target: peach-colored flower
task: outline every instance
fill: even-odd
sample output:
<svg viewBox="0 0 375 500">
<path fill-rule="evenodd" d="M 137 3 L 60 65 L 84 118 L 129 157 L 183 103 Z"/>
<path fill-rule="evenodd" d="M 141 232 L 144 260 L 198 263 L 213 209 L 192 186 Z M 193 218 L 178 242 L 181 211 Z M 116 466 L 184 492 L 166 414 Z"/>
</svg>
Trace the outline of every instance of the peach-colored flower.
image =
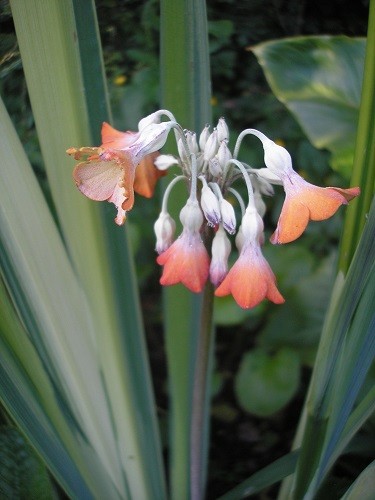
<svg viewBox="0 0 375 500">
<path fill-rule="evenodd" d="M 247 241 L 242 248 L 239 257 L 219 287 L 215 290 L 215 295 L 220 297 L 231 294 L 239 306 L 245 309 L 253 308 L 266 298 L 277 304 L 284 303 L 284 299 L 278 290 L 276 284 L 276 279 L 269 265 L 263 256 L 258 241 Z"/>
<path fill-rule="evenodd" d="M 307 226 L 309 220 L 318 221 L 326 219 L 332 216 L 342 204 L 347 204 L 350 200 L 359 195 L 360 191 L 358 187 L 346 189 L 331 187 L 322 188 L 311 184 L 306 181 L 294 171 L 289 171 L 288 174 L 281 177 L 283 183 L 286 196 L 276 229 L 270 240 L 275 244 L 281 244 L 290 242 L 298 238 L 303 232 Z"/>
<path fill-rule="evenodd" d="M 89 198 L 98 201 L 108 201 L 114 203 L 117 208 L 117 214 L 115 221 L 118 225 L 122 225 L 126 218 L 126 212 L 132 209 L 134 202 L 134 191 L 146 197 L 152 197 L 157 179 L 167 173 L 159 170 L 154 166 L 154 161 L 159 153 L 154 151 L 148 153 L 144 141 L 139 143 L 141 132 L 121 132 L 113 128 L 107 123 L 103 123 L 102 130 L 102 145 L 98 148 L 71 148 L 66 152 L 76 159 L 82 159 L 86 157 L 86 161 L 79 163 L 73 171 L 73 177 L 79 190 Z"/>
<path fill-rule="evenodd" d="M 206 249 L 198 232 L 193 232 L 185 228 L 179 238 L 164 252 L 158 256 L 157 263 L 164 266 L 162 276 L 159 282 L 163 285 L 172 285 L 181 283 L 193 292 L 198 293 L 202 291 L 207 280 L 209 272 L 210 259 Z"/>
</svg>

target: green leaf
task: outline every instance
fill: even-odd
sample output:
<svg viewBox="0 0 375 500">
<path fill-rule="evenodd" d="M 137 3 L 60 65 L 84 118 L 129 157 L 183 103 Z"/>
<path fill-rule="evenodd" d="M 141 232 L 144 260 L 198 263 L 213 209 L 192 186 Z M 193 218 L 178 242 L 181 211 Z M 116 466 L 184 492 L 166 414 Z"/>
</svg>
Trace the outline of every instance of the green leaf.
<svg viewBox="0 0 375 500">
<path fill-rule="evenodd" d="M 214 302 L 215 306 L 214 311 L 214 320 L 215 324 L 223 326 L 231 326 L 241 324 L 249 318 L 257 320 L 265 309 L 265 304 L 263 303 L 253 309 L 247 310 L 241 309 L 235 301 L 232 296 L 227 296 L 225 297 L 215 297 Z"/>
<path fill-rule="evenodd" d="M 66 435 L 62 438 L 95 495 L 102 496 L 105 489 L 110 496 L 164 497 L 164 474 L 156 415 L 131 250 L 125 231 L 113 223 L 114 207 L 97 204 L 84 198 L 75 187 L 70 174 L 75 163 L 64 153 L 68 147 L 97 144 L 101 122 L 109 117 L 94 2 L 53 0 L 44 5 L 36 1 L 11 0 L 12 11 L 34 116 L 47 173 L 64 239 L 65 248 L 55 227 L 48 218 L 48 208 L 42 204 L 23 157 L 13 158 L 15 140 L 9 145 L 5 139 L 1 141 L 2 154 L 13 161 L 1 164 L 7 172 L 4 189 L 12 192 L 11 196 L 0 196 L 6 222 L 2 236 L 7 256 L 12 264 L 7 275 L 7 283 L 22 318 L 24 322 L 28 307 L 34 314 L 35 328 L 28 327 L 30 336 L 51 376 L 61 407 L 60 411 L 80 436 L 84 434 L 85 446 L 77 439 L 68 443 Z M 55 431 L 60 436 L 64 429 L 59 421 Z M 15 296 L 18 288 L 25 294 Z M 96 136 L 94 143 L 89 136 Z"/>
<path fill-rule="evenodd" d="M 340 500 L 354 500 L 358 499 L 365 500 L 373 500 L 375 497 L 375 461 L 373 461 L 360 475 L 345 494 Z"/>
<path fill-rule="evenodd" d="M 298 354 L 294 351 L 286 348 L 278 350 L 275 354 L 270 355 L 264 350 L 260 348 L 246 353 L 243 357 L 235 381 L 235 389 L 236 395 L 241 406 L 248 412 L 257 416 L 263 417 L 271 415 L 281 409 L 289 402 L 296 392 L 299 384 L 300 376 L 300 363 Z"/>
<path fill-rule="evenodd" d="M 311 142 L 318 148 L 326 148 L 332 153 L 331 166 L 349 178 L 353 161 L 355 137 L 358 120 L 365 52 L 365 39 L 352 39 L 342 36 L 309 36 L 273 41 L 260 44 L 252 48 L 265 73 L 268 82 L 274 94 L 293 113 Z"/>
<path fill-rule="evenodd" d="M 27 498 L 31 500 L 49 500 L 54 498 L 54 494 L 52 484 L 45 468 L 43 464 L 18 430 L 12 427 L 4 427 L 0 429 L 0 468 L 1 472 L 0 481 L 0 498 Z"/>
<path fill-rule="evenodd" d="M 264 489 L 280 481 L 294 472 L 298 456 L 298 450 L 296 450 L 284 456 L 254 474 L 242 483 L 237 486 L 232 490 L 221 497 L 217 500 L 238 500 L 259 493 Z"/>
<path fill-rule="evenodd" d="M 259 344 L 263 347 L 270 349 L 286 346 L 296 350 L 304 363 L 312 364 L 314 359 L 326 311 L 332 288 L 333 275 L 335 256 L 333 255 L 322 260 L 319 265 L 314 267 L 311 255 L 307 250 L 298 245 L 283 248 L 278 265 L 280 269 L 279 276 L 279 290 L 286 290 L 289 298 L 283 306 L 273 308 L 259 337 Z M 267 249 L 267 255 L 274 255 L 275 248 Z"/>
<path fill-rule="evenodd" d="M 374 357 L 375 351 L 374 329 L 375 321 L 375 314 L 373 306 L 375 299 L 375 242 L 373 237 L 375 230 L 375 201 L 374 201 L 357 250 L 345 280 L 340 272 L 332 296 L 318 351 L 306 405 L 307 418 L 296 475 L 296 495 L 313 495 L 317 490 L 329 471 L 342 448 L 342 442 L 358 428 L 358 424 L 368 415 L 368 409 L 374 407 L 374 392 L 369 391 L 362 401 L 358 399 L 358 395 Z"/>
<path fill-rule="evenodd" d="M 66 491 L 72 496 L 91 498 L 90 493 L 80 472 L 84 470 L 77 451 L 76 437 L 73 422 L 68 422 L 68 427 L 60 410 L 63 399 L 55 399 L 56 391 L 51 383 L 37 352 L 29 340 L 29 336 L 18 318 L 15 310 L 6 291 L 2 280 L 0 280 L 0 302 L 1 306 L 0 325 L 0 398 L 4 407 L 8 409 L 10 415 L 17 423 L 33 445 L 44 459 L 51 471 Z M 106 482 L 105 478 L 98 473 L 99 480 Z M 56 432 L 55 428 L 59 428 L 59 437 Z M 66 449 L 70 449 L 70 455 Z"/>
</svg>

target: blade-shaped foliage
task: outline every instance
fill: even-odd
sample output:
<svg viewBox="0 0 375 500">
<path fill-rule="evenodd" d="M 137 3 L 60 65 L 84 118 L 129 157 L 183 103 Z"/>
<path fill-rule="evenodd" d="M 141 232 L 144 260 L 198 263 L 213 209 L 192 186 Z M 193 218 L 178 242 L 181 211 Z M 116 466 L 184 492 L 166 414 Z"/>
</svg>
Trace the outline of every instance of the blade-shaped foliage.
<svg viewBox="0 0 375 500">
<path fill-rule="evenodd" d="M 65 405 L 88 435 L 86 439 L 90 447 L 95 443 L 95 452 L 87 463 L 98 461 L 114 483 L 107 491 L 113 498 L 117 495 L 164 496 L 162 465 L 158 433 L 131 255 L 128 241 L 122 230 L 113 227 L 112 218 L 83 198 L 75 189 L 70 172 L 73 165 L 64 152 L 69 146 L 90 145 L 90 128 L 99 130 L 107 100 L 104 86 L 94 7 L 93 2 L 50 2 L 43 6 L 39 2 L 15 0 L 11 5 L 29 92 L 46 169 L 72 267 L 60 240 L 57 251 L 50 244 L 50 232 L 58 233 L 52 223 L 42 225 L 41 233 L 29 227 L 23 228 L 26 241 L 20 242 L 18 232 L 11 241 L 5 235 L 6 253 L 12 263 L 7 281 L 13 300 L 19 299 L 16 307 L 23 315 L 32 307 L 27 302 L 33 300 L 32 306 L 44 314 L 32 319 L 35 327 L 33 341 L 45 358 L 44 363 L 50 370 L 49 376 L 69 400 Z M 54 267 L 46 267 L 38 281 L 22 273 L 12 247 L 25 249 L 21 259 L 34 270 L 32 263 L 53 260 Z M 12 187 L 13 194 L 6 212 L 17 214 L 9 206 L 22 198 L 32 201 L 30 188 L 23 193 Z M 91 57 L 95 71 L 96 86 L 83 78 L 83 72 Z M 94 102 L 100 102 L 100 113 L 93 116 L 86 108 Z M 73 281 L 76 290 L 73 294 L 59 273 Z M 48 215 L 45 205 L 40 211 L 41 222 Z M 17 216 L 9 221 L 9 232 L 17 223 Z M 100 473 L 90 472 L 99 485 Z M 33 291 L 28 281 L 41 285 Z M 18 288 L 24 292 L 18 296 L 14 290 Z M 90 29 L 82 32 L 85 22 Z M 55 326 L 54 336 L 48 329 Z M 59 349 L 52 343 L 56 340 L 60 345 Z M 9 182 L 18 182 L 13 176 Z M 105 222 L 112 227 L 106 230 Z M 39 248 L 44 246 L 46 255 Z"/>
<path fill-rule="evenodd" d="M 375 494 L 375 461 L 373 461 L 361 474 L 344 495 L 341 500 L 353 500 L 357 499 L 366 500 L 370 500 L 374 498 Z"/>
<path fill-rule="evenodd" d="M 242 483 L 237 486 L 232 490 L 223 495 L 219 500 L 236 500 L 249 497 L 278 482 L 294 472 L 298 457 L 298 451 L 296 450 L 282 457 L 271 464 L 258 471 Z"/>
<path fill-rule="evenodd" d="M 9 318 L 2 328 L 2 340 L 4 344 L 1 381 L 2 397 L 9 411 L 34 444 L 39 440 L 44 451 L 51 453 L 47 461 L 54 468 L 59 468 L 58 463 L 64 450 L 54 453 L 60 439 L 68 449 L 82 475 L 91 476 L 90 467 L 97 471 L 90 480 L 93 490 L 108 487 L 109 491 L 116 491 L 123 481 L 121 471 L 115 472 L 117 460 L 115 439 L 110 424 L 111 420 L 106 403 L 107 396 L 97 361 L 97 348 L 92 334 L 93 330 L 92 320 L 88 305 L 68 259 L 60 237 L 5 109 L 1 104 L 1 135 L 0 148 L 5 160 L 2 164 L 1 203 L 1 270 L 11 298 L 22 321 L 11 319 L 6 299 L 7 295 L 3 292 L 2 306 L 4 318 Z M 103 453 L 107 461 L 107 470 L 99 464 L 98 456 Z M 89 397 L 95 387 L 95 398 Z M 43 435 L 52 436 L 43 442 Z M 49 441 L 54 445 L 46 450 Z M 112 481 L 121 483 L 115 487 Z M 11 389 L 15 384 L 16 392 Z"/>
<path fill-rule="evenodd" d="M 53 498 L 53 489 L 51 480 L 41 460 L 34 454 L 32 449 L 15 427 L 8 426 L 4 426 L 0 428 L 0 468 L 1 472 L 0 493 L 0 498 L 28 498 L 31 500 L 49 500 Z"/>
<path fill-rule="evenodd" d="M 353 161 L 355 137 L 358 120 L 366 43 L 364 39 L 356 39 L 340 36 L 316 36 L 314 37 L 299 37 L 262 43 L 252 49 L 263 68 L 268 82 L 273 92 L 280 101 L 284 103 L 295 116 L 311 142 L 318 148 L 327 148 L 332 154 L 331 165 L 349 178 Z"/>
<path fill-rule="evenodd" d="M 300 456 L 295 477 L 295 496 L 314 495 L 331 468 L 333 462 L 343 450 L 343 446 L 369 415 L 369 411 L 374 405 L 374 392 L 367 394 L 362 401 L 357 399 L 365 377 L 374 357 L 375 347 L 373 338 L 375 314 L 370 304 L 374 303 L 374 263 L 375 251 L 373 235 L 375 230 L 375 206 L 374 203 L 358 249 L 346 278 L 339 275 L 333 294 L 316 359 L 312 380 L 306 404 L 306 423 L 302 425 L 304 429 L 302 437 L 300 428 L 299 436 L 302 440 Z M 289 497 L 285 488 L 281 498 Z M 353 410 L 355 403 L 357 407 Z"/>
</svg>

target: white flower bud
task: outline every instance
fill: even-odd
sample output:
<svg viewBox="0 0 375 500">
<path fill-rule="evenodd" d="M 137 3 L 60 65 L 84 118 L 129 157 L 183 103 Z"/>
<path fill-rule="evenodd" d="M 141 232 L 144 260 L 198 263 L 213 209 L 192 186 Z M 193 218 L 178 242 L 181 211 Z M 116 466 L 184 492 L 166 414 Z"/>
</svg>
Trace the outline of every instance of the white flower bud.
<svg viewBox="0 0 375 500">
<path fill-rule="evenodd" d="M 291 157 L 287 150 L 281 146 L 272 141 L 262 134 L 260 138 L 262 142 L 264 151 L 264 160 L 266 165 L 274 174 L 278 175 L 287 174 L 292 171 L 292 162 Z"/>
<path fill-rule="evenodd" d="M 141 130 L 137 139 L 128 149 L 131 149 L 139 162 L 146 155 L 157 151 L 163 147 L 167 139 L 169 131 L 171 130 L 176 123 L 170 121 L 157 124 L 151 123 Z"/>
<path fill-rule="evenodd" d="M 204 161 L 208 161 L 213 158 L 216 154 L 218 150 L 219 143 L 217 137 L 217 130 L 214 130 L 210 135 L 208 138 L 206 143 L 204 147 Z"/>
<path fill-rule="evenodd" d="M 190 198 L 180 212 L 180 220 L 185 229 L 193 232 L 195 231 L 199 231 L 202 225 L 203 221 L 203 216 L 200 208 L 197 201 L 191 201 Z"/>
<path fill-rule="evenodd" d="M 283 183 L 280 177 L 267 168 L 259 168 L 261 169 L 256 169 L 256 174 L 261 182 L 263 180 L 266 182 L 277 185 L 282 185 Z M 264 192 L 264 194 L 269 194 L 265 192 Z M 272 189 L 272 193 L 273 195 L 273 191 Z"/>
<path fill-rule="evenodd" d="M 220 201 L 220 205 L 221 217 L 223 225 L 225 229 L 228 233 L 233 234 L 235 233 L 236 226 L 236 222 L 235 213 L 233 207 L 228 201 L 223 198 Z"/>
<path fill-rule="evenodd" d="M 208 125 L 206 125 L 204 129 L 202 131 L 199 138 L 199 147 L 201 151 L 204 151 L 205 146 L 208 138 L 210 135 L 210 131 L 209 133 L 210 126 Z"/>
<path fill-rule="evenodd" d="M 186 149 L 184 143 L 184 142 L 180 137 L 177 142 L 177 146 L 179 155 L 182 161 L 183 162 L 187 162 L 188 159 Z"/>
<path fill-rule="evenodd" d="M 161 115 L 159 111 L 157 111 L 145 117 L 139 121 L 138 126 L 138 130 L 140 131 L 150 124 L 156 124 L 160 123 L 161 119 Z"/>
<path fill-rule="evenodd" d="M 187 142 L 190 152 L 191 153 L 196 154 L 194 155 L 198 154 L 199 150 L 196 138 L 196 134 L 194 132 L 188 131 L 187 130 L 186 138 Z"/>
<path fill-rule="evenodd" d="M 228 162 L 228 161 L 232 159 L 232 155 L 227 145 L 227 141 L 223 140 L 220 144 L 217 155 L 218 160 L 222 168 L 226 168 L 225 167 Z"/>
<path fill-rule="evenodd" d="M 202 210 L 209 225 L 213 227 L 219 223 L 221 219 L 219 202 L 217 198 L 213 192 L 205 182 L 202 187 L 201 196 L 201 206 Z"/>
<path fill-rule="evenodd" d="M 253 176 L 254 180 L 255 178 L 255 183 L 257 187 L 257 190 L 262 194 L 269 196 L 273 196 L 274 192 L 274 191 L 273 187 L 269 181 L 265 179 L 260 176 Z"/>
<path fill-rule="evenodd" d="M 178 165 L 178 159 L 176 158 L 172 155 L 166 154 L 168 155 L 159 155 L 154 162 L 154 164 L 157 168 L 159 170 L 166 170 L 170 167 L 174 165 Z"/>
<path fill-rule="evenodd" d="M 235 238 L 235 243 L 237 248 L 239 252 L 241 251 L 244 243 L 244 237 L 242 229 L 242 224 L 241 224 Z"/>
<path fill-rule="evenodd" d="M 172 217 L 166 212 L 161 212 L 158 218 L 154 224 L 154 230 L 156 237 L 156 251 L 160 254 L 169 248 L 172 243 L 176 225 Z"/>
<path fill-rule="evenodd" d="M 254 200 L 255 206 L 259 215 L 263 218 L 266 212 L 266 205 L 262 197 L 260 192 L 257 190 L 255 190 L 254 193 Z"/>
<path fill-rule="evenodd" d="M 259 241 L 259 239 L 262 234 L 264 227 L 263 221 L 257 210 L 254 206 L 249 205 L 246 210 L 241 222 L 243 237 L 245 241 Z"/>
<path fill-rule="evenodd" d="M 212 257 L 210 265 L 210 278 L 212 283 L 217 286 L 222 282 L 226 275 L 228 271 L 228 258 L 230 254 L 231 249 L 231 245 L 229 240 L 224 230 L 222 225 L 220 225 L 213 239 L 212 244 Z"/>
<path fill-rule="evenodd" d="M 218 122 L 217 129 L 218 135 L 218 139 L 219 143 L 224 140 L 229 140 L 229 130 L 224 118 L 222 117 L 221 117 Z"/>
<path fill-rule="evenodd" d="M 212 176 L 216 178 L 221 176 L 222 172 L 222 168 L 219 161 L 217 156 L 215 156 L 215 157 L 209 160 L 208 165 L 209 170 L 212 175 Z"/>
<path fill-rule="evenodd" d="M 259 215 L 263 218 L 266 212 L 266 205 L 263 200 L 262 195 L 262 190 L 265 190 L 268 195 L 273 195 L 273 189 L 271 185 L 266 181 L 259 177 L 255 175 L 251 175 L 251 180 L 253 187 L 254 199 L 254 203 Z"/>
</svg>

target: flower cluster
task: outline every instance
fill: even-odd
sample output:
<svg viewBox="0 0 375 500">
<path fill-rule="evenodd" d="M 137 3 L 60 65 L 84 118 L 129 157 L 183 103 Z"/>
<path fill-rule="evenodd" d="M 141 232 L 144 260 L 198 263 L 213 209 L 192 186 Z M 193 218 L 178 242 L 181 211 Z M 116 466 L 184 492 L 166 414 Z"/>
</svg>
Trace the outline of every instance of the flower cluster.
<svg viewBox="0 0 375 500">
<path fill-rule="evenodd" d="M 127 212 L 134 206 L 134 191 L 146 197 L 152 196 L 157 179 L 172 165 L 180 166 L 181 175 L 174 177 L 165 190 L 160 214 L 154 225 L 156 240 L 157 261 L 163 268 L 160 284 L 167 285 L 181 283 L 193 292 L 200 293 L 209 279 L 215 287 L 215 296 L 231 295 L 242 308 L 253 308 L 266 298 L 277 304 L 283 303 L 284 299 L 277 288 L 275 276 L 261 251 L 265 240 L 263 219 L 266 207 L 262 196 L 273 194 L 273 185 L 282 185 L 286 195 L 277 226 L 270 240 L 274 244 L 288 243 L 300 237 L 310 220 L 317 221 L 331 217 L 338 209 L 359 194 L 359 188 L 344 189 L 333 187 L 321 188 L 308 183 L 293 170 L 291 158 L 286 149 L 277 144 L 255 129 L 246 129 L 239 136 L 232 154 L 228 146 L 229 130 L 223 117 L 212 132 L 207 125 L 198 137 L 193 132 L 182 129 L 169 111 L 160 110 L 140 120 L 137 132 L 119 132 L 104 122 L 102 129 L 102 145 L 98 147 L 71 148 L 67 152 L 75 158 L 85 160 L 75 167 L 73 177 L 80 191 L 92 200 L 113 202 L 117 208 L 116 224 L 124 224 Z M 255 169 L 238 159 L 241 143 L 246 135 L 253 135 L 262 142 L 265 167 Z M 187 200 L 180 213 L 182 233 L 175 239 L 175 222 L 168 212 L 168 198 L 175 184 L 184 180 L 188 189 Z M 229 195 L 238 202 L 241 219 L 234 241 L 239 253 L 237 261 L 228 270 L 228 260 L 232 245 L 229 235 L 235 235 L 237 224 L 234 208 L 227 199 Z M 176 138 L 179 157 L 158 153 L 173 128 Z M 241 180 L 247 184 L 247 204 L 232 185 Z"/>
</svg>

